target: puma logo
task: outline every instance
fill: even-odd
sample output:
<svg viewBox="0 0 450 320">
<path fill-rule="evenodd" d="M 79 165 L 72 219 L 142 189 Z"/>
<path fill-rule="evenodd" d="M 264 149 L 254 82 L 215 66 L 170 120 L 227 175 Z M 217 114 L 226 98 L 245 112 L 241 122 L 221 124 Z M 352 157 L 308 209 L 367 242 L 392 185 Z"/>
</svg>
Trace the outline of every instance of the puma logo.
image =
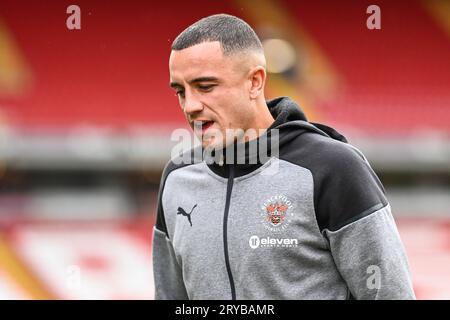
<svg viewBox="0 0 450 320">
<path fill-rule="evenodd" d="M 196 203 L 188 214 L 183 208 L 179 207 L 178 208 L 177 214 L 181 214 L 182 216 L 186 216 L 192 228 L 192 226 L 191 215 L 193 211 L 197 206 L 197 204 Z"/>
</svg>

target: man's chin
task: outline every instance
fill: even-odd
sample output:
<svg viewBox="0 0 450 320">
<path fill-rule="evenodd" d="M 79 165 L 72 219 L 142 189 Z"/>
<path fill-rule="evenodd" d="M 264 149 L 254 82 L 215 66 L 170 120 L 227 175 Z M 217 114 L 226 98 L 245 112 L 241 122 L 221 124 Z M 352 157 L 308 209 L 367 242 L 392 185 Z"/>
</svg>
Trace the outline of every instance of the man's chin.
<svg viewBox="0 0 450 320">
<path fill-rule="evenodd" d="M 217 140 L 213 138 L 214 139 L 203 139 L 202 144 L 203 148 L 206 149 L 211 150 L 216 149 L 221 149 L 223 148 L 223 144 L 218 141 Z"/>
<path fill-rule="evenodd" d="M 214 130 L 210 130 L 210 132 L 208 132 L 204 135 L 200 136 L 197 135 L 197 138 L 201 140 L 203 149 L 207 149 L 211 150 L 214 149 L 222 149 L 224 144 L 223 139 L 224 141 L 223 136 L 220 131 Z"/>
</svg>

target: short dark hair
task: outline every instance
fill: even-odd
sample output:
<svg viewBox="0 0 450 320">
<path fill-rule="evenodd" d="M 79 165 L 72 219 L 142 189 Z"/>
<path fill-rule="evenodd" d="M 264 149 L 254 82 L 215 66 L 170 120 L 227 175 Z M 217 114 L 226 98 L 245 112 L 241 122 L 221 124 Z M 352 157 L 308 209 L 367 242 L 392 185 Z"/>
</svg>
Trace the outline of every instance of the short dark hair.
<svg viewBox="0 0 450 320">
<path fill-rule="evenodd" d="M 191 25 L 178 35 L 177 38 L 173 41 L 171 49 L 177 51 L 205 42 L 219 41 L 221 45 L 224 55 L 228 55 L 247 50 L 253 50 L 263 52 L 263 48 L 260 40 L 254 30 L 246 22 L 239 18 L 228 14 L 216 14 L 201 19 Z"/>
</svg>

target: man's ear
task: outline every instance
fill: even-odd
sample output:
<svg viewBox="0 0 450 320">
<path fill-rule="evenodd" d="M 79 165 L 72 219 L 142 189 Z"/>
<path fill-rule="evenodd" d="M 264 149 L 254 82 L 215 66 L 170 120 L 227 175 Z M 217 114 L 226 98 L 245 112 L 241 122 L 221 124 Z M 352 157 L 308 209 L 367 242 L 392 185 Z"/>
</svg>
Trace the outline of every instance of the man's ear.
<svg viewBox="0 0 450 320">
<path fill-rule="evenodd" d="M 251 99 L 256 99 L 259 95 L 264 93 L 264 89 L 266 78 L 266 72 L 264 67 L 262 66 L 257 66 L 250 70 L 249 74 L 250 86 L 249 94 Z"/>
</svg>

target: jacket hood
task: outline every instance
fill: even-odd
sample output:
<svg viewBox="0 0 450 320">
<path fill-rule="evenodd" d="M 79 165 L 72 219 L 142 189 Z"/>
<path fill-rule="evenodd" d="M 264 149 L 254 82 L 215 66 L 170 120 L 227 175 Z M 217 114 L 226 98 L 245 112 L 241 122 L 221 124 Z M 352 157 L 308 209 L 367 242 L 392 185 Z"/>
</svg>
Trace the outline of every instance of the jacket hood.
<svg viewBox="0 0 450 320">
<path fill-rule="evenodd" d="M 319 123 L 309 122 L 307 119 L 305 114 L 298 104 L 288 97 L 280 97 L 267 101 L 268 108 L 275 120 L 268 130 L 275 129 L 280 129 L 280 145 L 287 140 L 307 131 L 313 132 L 347 143 L 347 139 L 341 134 L 331 127 Z"/>
<path fill-rule="evenodd" d="M 287 122 L 299 120 L 303 121 L 307 121 L 306 115 L 296 102 L 291 99 L 287 97 L 279 97 L 272 100 L 266 102 L 269 109 L 271 113 L 275 120 L 274 124 L 271 126 L 277 126 Z"/>
<path fill-rule="evenodd" d="M 269 128 L 260 136 L 256 139 L 248 141 L 244 143 L 236 143 L 219 151 L 215 150 L 209 155 L 210 159 L 215 159 L 212 164 L 207 164 L 214 172 L 226 178 L 232 165 L 236 176 L 243 175 L 250 172 L 260 166 L 272 156 L 277 157 L 278 150 L 280 150 L 292 140 L 304 133 L 311 132 L 344 142 L 348 142 L 345 137 L 332 128 L 322 124 L 309 122 L 308 121 L 302 109 L 291 99 L 287 97 L 280 97 L 266 102 L 269 110 L 275 120 Z M 228 148 L 234 148 L 232 159 L 228 159 L 227 154 Z M 261 158 L 261 147 L 268 156 L 264 156 L 265 160 Z M 237 152 L 238 148 L 245 151 L 242 153 Z"/>
</svg>

